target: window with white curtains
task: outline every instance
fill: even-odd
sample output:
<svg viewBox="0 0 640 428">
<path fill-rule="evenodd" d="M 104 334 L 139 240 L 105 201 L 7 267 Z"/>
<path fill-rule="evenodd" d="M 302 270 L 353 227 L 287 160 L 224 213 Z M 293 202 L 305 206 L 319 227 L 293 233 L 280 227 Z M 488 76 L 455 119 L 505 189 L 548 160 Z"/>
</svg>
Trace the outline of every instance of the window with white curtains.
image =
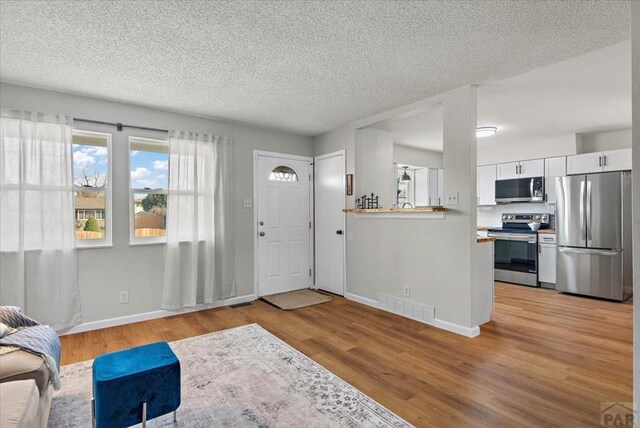
<svg viewBox="0 0 640 428">
<path fill-rule="evenodd" d="M 28 315 L 59 330 L 78 324 L 81 319 L 77 270 L 77 253 L 73 226 L 74 218 L 72 148 L 72 119 L 67 117 L 3 109 L 0 121 L 0 304 L 21 306 Z"/>
<path fill-rule="evenodd" d="M 235 295 L 233 226 L 233 147 L 230 138 L 179 131 L 169 131 L 169 183 L 167 209 L 167 240 L 162 308 L 173 309 L 191 306 L 201 303 L 209 303 Z"/>
</svg>

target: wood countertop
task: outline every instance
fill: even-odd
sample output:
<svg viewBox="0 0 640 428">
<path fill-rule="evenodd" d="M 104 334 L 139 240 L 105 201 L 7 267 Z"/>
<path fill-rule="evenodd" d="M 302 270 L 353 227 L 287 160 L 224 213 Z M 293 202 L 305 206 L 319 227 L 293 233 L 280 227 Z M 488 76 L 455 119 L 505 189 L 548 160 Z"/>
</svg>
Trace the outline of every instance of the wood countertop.
<svg viewBox="0 0 640 428">
<path fill-rule="evenodd" d="M 477 243 L 495 242 L 495 238 L 489 237 L 478 237 L 477 239 Z"/>
<path fill-rule="evenodd" d="M 556 234 L 556 230 L 554 229 L 540 229 L 542 230 L 538 230 L 538 234 Z"/>
<path fill-rule="evenodd" d="M 433 206 L 435 207 L 413 208 L 389 208 L 367 209 L 353 208 L 343 209 L 342 211 L 346 213 L 371 214 L 382 213 L 418 213 L 441 212 L 445 212 L 447 208 L 440 206 Z"/>
</svg>

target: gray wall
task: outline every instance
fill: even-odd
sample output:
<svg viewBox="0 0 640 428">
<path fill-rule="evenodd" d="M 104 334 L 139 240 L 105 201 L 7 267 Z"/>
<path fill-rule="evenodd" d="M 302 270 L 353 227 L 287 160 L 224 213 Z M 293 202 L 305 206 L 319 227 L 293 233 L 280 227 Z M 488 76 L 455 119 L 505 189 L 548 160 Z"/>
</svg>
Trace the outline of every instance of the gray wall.
<svg viewBox="0 0 640 428">
<path fill-rule="evenodd" d="M 386 208 L 391 207 L 395 199 L 395 171 L 393 163 L 393 135 L 387 131 L 370 128 L 355 131 L 355 165 L 356 169 L 354 193 L 356 197 L 373 194 L 378 196 L 379 205 Z"/>
<path fill-rule="evenodd" d="M 631 129 L 624 129 L 622 130 L 618 130 L 598 132 L 586 133 L 577 135 L 577 153 L 591 153 L 612 150 L 630 148 L 632 144 L 632 134 Z"/>
<path fill-rule="evenodd" d="M 442 169 L 443 157 L 442 152 L 431 151 L 394 143 L 393 150 L 393 161 L 401 166 L 402 165 L 420 166 L 438 169 Z"/>
<path fill-rule="evenodd" d="M 347 214 L 347 292 L 375 300 L 379 291 L 403 299 L 403 285 L 411 285 L 410 300 L 435 307 L 437 319 L 471 327 L 471 274 L 474 262 L 472 251 L 476 239 L 475 224 L 476 159 L 475 132 L 476 117 L 475 88 L 464 88 L 445 95 L 445 125 L 443 161 L 445 188 L 460 193 L 460 204 L 447 213 L 445 220 L 407 219 L 357 219 L 351 214 Z M 347 155 L 347 171 L 358 174 L 353 161 L 355 126 L 345 126 L 315 138 L 314 147 L 316 156 L 345 148 Z M 469 146 L 471 139 L 474 146 Z"/>
<path fill-rule="evenodd" d="M 178 129 L 231 136 L 234 140 L 235 218 L 235 244 L 237 296 L 254 294 L 253 221 L 253 209 L 244 209 L 241 204 L 244 198 L 253 198 L 253 150 L 257 149 L 308 156 L 312 155 L 312 139 L 244 125 L 202 118 L 96 99 L 16 86 L 2 83 L 0 87 L 0 103 L 2 107 L 60 114 L 82 118 L 166 129 Z M 87 322 L 159 310 L 163 281 L 164 245 L 129 246 L 128 191 L 128 135 L 155 138 L 167 138 L 161 133 L 145 132 L 128 129 L 119 133 L 112 127 L 97 127 L 78 122 L 75 128 L 112 133 L 113 185 L 113 248 L 79 249 L 81 298 L 83 311 L 83 320 Z M 127 289 L 130 293 L 130 304 L 119 305 L 118 292 Z"/>
<path fill-rule="evenodd" d="M 636 404 L 636 410 L 640 410 L 640 306 L 637 302 L 640 295 L 640 173 L 640 2 L 632 2 L 632 82 L 633 146 L 633 168 L 635 172 L 633 178 L 634 195 L 633 200 L 633 241 L 634 291 L 636 302 L 634 306 L 634 400 Z"/>
</svg>

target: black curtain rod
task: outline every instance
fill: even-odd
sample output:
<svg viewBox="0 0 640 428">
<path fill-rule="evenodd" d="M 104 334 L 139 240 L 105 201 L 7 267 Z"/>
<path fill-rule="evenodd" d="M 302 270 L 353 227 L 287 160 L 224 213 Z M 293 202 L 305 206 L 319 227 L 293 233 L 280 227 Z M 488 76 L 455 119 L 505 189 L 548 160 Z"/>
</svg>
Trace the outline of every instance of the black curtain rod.
<svg viewBox="0 0 640 428">
<path fill-rule="evenodd" d="M 85 119 L 78 118 L 74 118 L 74 121 L 89 123 L 104 125 L 115 126 L 117 131 L 121 131 L 125 128 L 130 128 L 142 130 L 162 132 L 168 133 L 169 131 L 165 129 L 138 126 L 125 124 L 119 122 L 117 123 L 100 121 Z"/>
</svg>

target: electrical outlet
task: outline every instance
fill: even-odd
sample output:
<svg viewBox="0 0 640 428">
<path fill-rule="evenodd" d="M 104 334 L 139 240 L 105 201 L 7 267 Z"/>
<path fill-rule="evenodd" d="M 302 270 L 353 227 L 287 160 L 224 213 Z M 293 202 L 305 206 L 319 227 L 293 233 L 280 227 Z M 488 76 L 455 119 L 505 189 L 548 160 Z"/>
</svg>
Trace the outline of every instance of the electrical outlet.
<svg viewBox="0 0 640 428">
<path fill-rule="evenodd" d="M 408 285 L 404 285 L 404 295 L 405 297 L 409 297 L 410 295 L 410 286 Z"/>
<path fill-rule="evenodd" d="M 129 292 L 127 291 L 121 291 L 119 296 L 119 300 L 120 304 L 125 304 L 129 303 Z"/>
<path fill-rule="evenodd" d="M 458 192 L 454 192 L 452 193 L 448 193 L 446 196 L 446 205 L 458 205 Z"/>
<path fill-rule="evenodd" d="M 243 208 L 251 208 L 252 206 L 252 200 L 247 198 L 243 200 Z"/>
</svg>

